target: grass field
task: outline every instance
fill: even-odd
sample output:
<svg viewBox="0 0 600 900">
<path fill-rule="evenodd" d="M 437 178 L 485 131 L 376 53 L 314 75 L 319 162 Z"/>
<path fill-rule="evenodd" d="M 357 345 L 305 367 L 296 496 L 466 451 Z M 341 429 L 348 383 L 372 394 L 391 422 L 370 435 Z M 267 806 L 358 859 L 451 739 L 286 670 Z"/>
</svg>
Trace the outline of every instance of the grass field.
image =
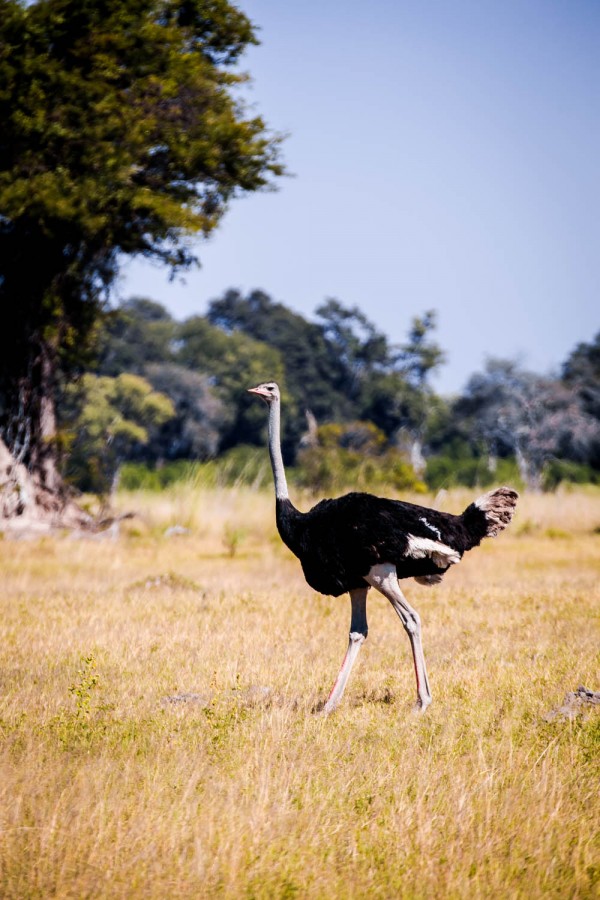
<svg viewBox="0 0 600 900">
<path fill-rule="evenodd" d="M 120 506 L 140 512 L 115 539 L 59 537 L 0 542 L 3 587 L 0 603 L 0 897 L 8 898 L 584 898 L 600 896 L 600 706 L 573 718 L 546 715 L 580 684 L 600 691 L 600 491 L 524 497 L 510 530 L 467 555 L 436 589 L 405 582 L 406 595 L 421 613 L 433 704 L 423 716 L 411 712 L 416 690 L 408 641 L 389 603 L 372 591 L 369 600 L 369 634 L 339 710 L 328 718 L 313 711 L 326 698 L 347 646 L 349 599 L 317 596 L 306 586 L 299 567 L 275 534 L 272 495 L 240 490 L 210 492 L 181 488 L 162 495 L 123 495 Z M 443 497 L 443 508 L 458 512 L 471 496 L 454 494 Z M 174 524 L 189 530 L 168 538 L 164 529 Z"/>
</svg>

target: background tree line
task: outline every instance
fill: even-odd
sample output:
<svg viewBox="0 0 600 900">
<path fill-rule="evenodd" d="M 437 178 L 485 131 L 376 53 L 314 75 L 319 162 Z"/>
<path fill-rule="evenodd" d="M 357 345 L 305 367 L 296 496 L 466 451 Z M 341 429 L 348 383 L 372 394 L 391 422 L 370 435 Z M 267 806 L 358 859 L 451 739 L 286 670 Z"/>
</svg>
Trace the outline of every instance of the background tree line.
<svg viewBox="0 0 600 900">
<path fill-rule="evenodd" d="M 61 405 L 61 432 L 69 452 L 65 457 L 65 474 L 83 488 L 105 491 L 123 461 L 133 461 L 171 473 L 182 469 L 168 465 L 186 460 L 226 460 L 235 475 L 243 464 L 251 475 L 264 455 L 265 412 L 246 392 L 247 387 L 266 379 L 278 379 L 284 394 L 283 446 L 288 465 L 296 467 L 297 481 L 317 490 L 331 490 L 349 485 L 375 488 L 380 482 L 399 489 L 425 484 L 434 489 L 461 484 L 473 486 L 517 477 L 531 488 L 553 487 L 562 480 L 600 481 L 600 335 L 574 348 L 556 377 L 539 376 L 508 360 L 490 359 L 482 372 L 474 373 L 459 396 L 444 399 L 432 389 L 432 375 L 445 359 L 435 335 L 436 317 L 432 310 L 414 319 L 403 345 L 393 345 L 360 310 L 330 298 L 317 308 L 312 322 L 258 290 L 244 296 L 232 289 L 210 303 L 207 313 L 176 322 L 165 307 L 148 298 L 132 297 L 107 314 L 98 333 L 96 361 L 79 384 L 69 388 Z M 108 421 L 120 429 L 119 437 L 109 432 Z"/>
</svg>

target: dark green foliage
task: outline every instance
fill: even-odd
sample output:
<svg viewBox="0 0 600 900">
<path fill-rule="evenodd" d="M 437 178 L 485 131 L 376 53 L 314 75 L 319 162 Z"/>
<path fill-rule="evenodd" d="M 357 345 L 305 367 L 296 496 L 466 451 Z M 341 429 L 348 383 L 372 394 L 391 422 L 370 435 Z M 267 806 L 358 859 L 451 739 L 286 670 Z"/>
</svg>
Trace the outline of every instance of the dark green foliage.
<svg viewBox="0 0 600 900">
<path fill-rule="evenodd" d="M 600 471 L 590 465 L 563 459 L 553 459 L 546 464 L 543 474 L 543 489 L 549 491 L 554 490 L 562 483 L 585 484 L 600 484 Z"/>
<path fill-rule="evenodd" d="M 429 395 L 410 384 L 401 372 L 392 372 L 376 373 L 363 385 L 361 411 L 364 418 L 374 422 L 389 437 L 402 428 L 422 432 L 426 422 L 429 408 Z"/>
<path fill-rule="evenodd" d="M 598 332 L 591 343 L 581 343 L 577 345 L 563 365 L 563 380 L 567 386 L 576 392 L 585 412 L 596 420 L 600 420 L 600 332 Z M 600 469 L 600 438 L 594 442 L 589 455 L 589 460 L 596 469 Z"/>
<path fill-rule="evenodd" d="M 88 0 L 40 0 L 27 6 L 5 1 L 0 110 L 4 127 L 0 160 L 3 209 L 13 228 L 28 226 L 32 233 L 68 230 L 78 249 L 85 240 L 110 251 L 142 252 L 177 266 L 194 260 L 190 250 L 180 245 L 181 230 L 211 231 L 221 216 L 225 202 L 240 189 L 255 190 L 281 170 L 261 119 L 244 117 L 229 90 L 242 78 L 223 67 L 235 61 L 254 37 L 249 21 L 225 0 L 182 3 L 152 0 L 92 2 Z"/>
<path fill-rule="evenodd" d="M 208 377 L 177 365 L 167 363 L 150 365 L 145 368 L 145 376 L 154 389 L 169 398 L 174 407 L 174 415 L 162 425 L 153 438 L 145 447 L 143 454 L 146 458 L 171 460 L 185 458 L 205 460 L 214 457 L 218 451 L 222 432 L 228 428 L 233 412 L 217 397 Z"/>
<path fill-rule="evenodd" d="M 350 399 L 345 393 L 346 381 L 342 361 L 320 327 L 273 300 L 262 291 L 254 291 L 244 299 L 238 291 L 228 291 L 223 298 L 210 303 L 207 319 L 213 324 L 238 339 L 245 335 L 276 349 L 285 363 L 285 386 L 295 402 L 296 410 L 285 401 L 285 436 L 298 438 L 304 427 L 303 410 L 309 407 L 318 420 L 341 418 L 352 413 Z M 276 378 L 276 374 L 268 373 L 263 378 Z"/>
<path fill-rule="evenodd" d="M 264 414 L 258 404 L 252 402 L 247 393 L 247 388 L 267 379 L 277 379 L 286 398 L 286 370 L 280 352 L 272 345 L 241 332 L 229 333 L 213 324 L 204 317 L 194 316 L 182 323 L 177 331 L 179 349 L 176 357 L 180 364 L 198 372 L 209 373 L 214 384 L 216 393 L 230 413 L 227 427 L 223 428 L 221 436 L 221 446 L 225 449 L 240 443 L 263 444 Z M 294 417 L 294 404 L 290 403 L 290 416 Z"/>
<path fill-rule="evenodd" d="M 436 324 L 435 311 L 428 311 L 421 317 L 415 317 L 412 322 L 407 343 L 398 347 L 386 345 L 383 353 L 382 336 L 375 334 L 368 343 L 379 348 L 379 353 L 374 357 L 363 381 L 361 396 L 361 417 L 372 421 L 390 437 L 394 438 L 410 452 L 420 457 L 424 438 L 430 421 L 440 403 L 429 386 L 429 379 L 434 370 L 444 362 L 444 354 L 432 337 Z"/>
<path fill-rule="evenodd" d="M 330 299 L 316 309 L 316 316 L 321 322 L 321 330 L 343 371 L 342 380 L 340 386 L 346 395 L 360 401 L 361 394 L 365 383 L 373 373 L 387 370 L 392 363 L 391 350 L 386 337 L 378 331 L 365 315 L 357 307 L 346 308 L 338 300 Z"/>
<path fill-rule="evenodd" d="M 98 361 L 96 367 L 98 374 L 114 376 L 126 371 L 141 375 L 149 364 L 162 364 L 172 361 L 177 324 L 166 309 L 160 304 L 147 298 L 139 297 L 132 297 L 121 304 L 118 309 L 113 309 L 104 316 L 98 342 Z"/>
<path fill-rule="evenodd" d="M 444 362 L 445 354 L 431 336 L 437 325 L 437 315 L 435 310 L 428 310 L 421 317 L 417 316 L 413 319 L 407 343 L 401 347 L 398 358 L 402 366 L 402 370 L 410 383 L 418 388 L 422 388 L 426 386 L 430 374 Z"/>
</svg>

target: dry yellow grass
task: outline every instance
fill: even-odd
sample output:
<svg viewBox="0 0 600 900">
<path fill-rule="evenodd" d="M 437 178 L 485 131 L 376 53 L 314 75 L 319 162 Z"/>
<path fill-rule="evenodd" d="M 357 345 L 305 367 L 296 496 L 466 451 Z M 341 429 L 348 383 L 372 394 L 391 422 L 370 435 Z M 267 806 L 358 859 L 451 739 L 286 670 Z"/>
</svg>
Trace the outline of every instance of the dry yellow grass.
<svg viewBox="0 0 600 900">
<path fill-rule="evenodd" d="M 470 553 L 435 590 L 405 582 L 407 595 L 421 613 L 434 703 L 423 717 L 411 713 L 415 687 L 408 641 L 389 603 L 373 593 L 369 602 L 370 633 L 339 710 L 327 719 L 312 712 L 331 686 L 347 644 L 349 601 L 317 596 L 306 586 L 298 564 L 280 544 L 274 528 L 272 497 L 243 490 L 211 493 L 181 489 L 168 495 L 123 497 L 121 503 L 140 512 L 116 540 L 58 538 L 1 542 L 0 698 L 0 895 L 4 898 L 305 898 L 598 897 L 600 881 L 599 708 L 571 721 L 544 715 L 580 684 L 600 691 L 600 494 L 582 491 L 547 497 L 524 497 L 510 531 Z M 445 509 L 460 509 L 472 495 L 440 497 Z M 191 532 L 167 539 L 163 530 L 175 523 Z M 188 693 L 186 703 L 164 699 Z"/>
</svg>

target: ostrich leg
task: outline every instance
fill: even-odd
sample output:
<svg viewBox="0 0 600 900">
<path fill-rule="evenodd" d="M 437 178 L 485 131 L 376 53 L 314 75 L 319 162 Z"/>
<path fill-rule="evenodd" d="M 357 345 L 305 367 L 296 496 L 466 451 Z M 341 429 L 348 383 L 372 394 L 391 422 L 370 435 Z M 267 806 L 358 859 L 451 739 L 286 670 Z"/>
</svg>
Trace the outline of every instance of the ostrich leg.
<svg viewBox="0 0 600 900">
<path fill-rule="evenodd" d="M 414 663 L 417 687 L 417 709 L 424 711 L 431 703 L 431 697 L 421 639 L 421 624 L 419 615 L 408 603 L 399 587 L 395 565 L 387 564 L 379 564 L 372 568 L 365 580 L 374 587 L 389 600 L 400 618 L 410 640 Z"/>
<path fill-rule="evenodd" d="M 361 645 L 367 639 L 368 630 L 366 612 L 366 601 L 369 587 L 350 590 L 351 606 L 351 619 L 349 639 L 349 645 L 338 675 L 323 710 L 324 713 L 330 713 L 337 707 L 342 697 L 353 665 L 358 655 Z"/>
</svg>

